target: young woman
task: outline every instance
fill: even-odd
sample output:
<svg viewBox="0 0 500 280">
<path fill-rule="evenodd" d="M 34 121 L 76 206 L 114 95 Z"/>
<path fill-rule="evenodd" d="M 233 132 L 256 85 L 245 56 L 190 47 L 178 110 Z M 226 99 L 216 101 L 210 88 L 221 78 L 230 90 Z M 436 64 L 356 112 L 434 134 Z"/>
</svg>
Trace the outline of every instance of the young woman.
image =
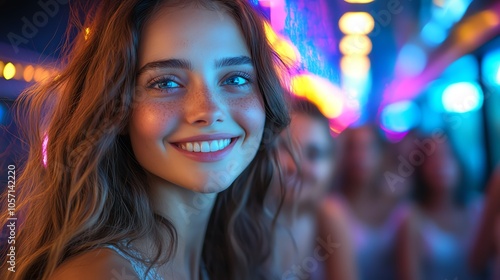
<svg viewBox="0 0 500 280">
<path fill-rule="evenodd" d="M 448 139 L 444 137 L 431 143 L 431 150 L 421 164 L 415 166 L 415 205 L 409 218 L 401 228 L 408 252 L 407 263 L 402 265 L 408 268 L 404 279 L 482 279 L 468 268 L 467 258 L 472 246 L 473 238 L 476 232 L 481 210 L 481 200 L 471 199 L 473 192 L 466 190 L 464 185 L 461 185 L 463 171 L 458 159 Z M 419 142 L 425 142 L 422 137 Z"/>
<path fill-rule="evenodd" d="M 278 147 L 278 155 L 279 163 L 283 170 L 283 182 L 274 184 L 275 200 L 279 200 L 281 185 L 285 187 L 285 199 L 278 218 L 278 226 L 275 232 L 275 238 L 272 263 L 274 273 L 281 279 L 355 279 L 354 264 L 350 256 L 349 246 L 344 243 L 346 234 L 345 227 L 342 223 L 342 215 L 338 212 L 332 211 L 332 202 L 324 199 L 331 180 L 335 163 L 334 152 L 335 145 L 330 133 L 329 121 L 312 102 L 302 99 L 297 99 L 292 102 L 292 120 L 290 126 L 282 132 Z"/>
<path fill-rule="evenodd" d="M 408 207 L 396 195 L 388 194 L 390 190 L 383 178 L 386 161 L 384 157 L 386 148 L 373 126 L 365 125 L 346 129 L 339 137 L 341 149 L 339 156 L 337 179 L 339 195 L 333 204 L 339 213 L 345 213 L 345 223 L 350 236 L 345 243 L 349 243 L 353 252 L 358 279 L 407 279 L 398 277 L 398 268 L 395 264 L 399 256 L 396 250 L 396 240 L 398 230 L 408 214 Z"/>
<path fill-rule="evenodd" d="M 17 182 L 19 213 L 26 219 L 19 229 L 16 242 L 16 272 L 2 271 L 1 279 L 144 279 L 262 279 L 267 275 L 260 264 L 270 252 L 268 223 L 264 216 L 263 201 L 275 166 L 271 146 L 274 138 L 289 122 L 280 80 L 276 72 L 282 64 L 266 42 L 262 19 L 245 0 L 190 1 L 111 0 L 99 2 L 99 6 L 91 11 L 85 24 L 78 28 L 80 32 L 59 75 L 22 94 L 18 104 L 25 110 L 29 155 Z"/>
</svg>

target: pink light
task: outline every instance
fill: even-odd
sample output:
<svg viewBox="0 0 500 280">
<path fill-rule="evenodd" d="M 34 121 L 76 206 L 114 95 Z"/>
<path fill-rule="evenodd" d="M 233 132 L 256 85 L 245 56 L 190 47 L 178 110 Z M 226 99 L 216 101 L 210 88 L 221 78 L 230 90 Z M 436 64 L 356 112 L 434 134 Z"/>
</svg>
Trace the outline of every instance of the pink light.
<svg viewBox="0 0 500 280">
<path fill-rule="evenodd" d="M 48 137 L 47 133 L 44 133 L 42 145 L 42 161 L 45 168 L 47 167 L 47 153 Z"/>
</svg>

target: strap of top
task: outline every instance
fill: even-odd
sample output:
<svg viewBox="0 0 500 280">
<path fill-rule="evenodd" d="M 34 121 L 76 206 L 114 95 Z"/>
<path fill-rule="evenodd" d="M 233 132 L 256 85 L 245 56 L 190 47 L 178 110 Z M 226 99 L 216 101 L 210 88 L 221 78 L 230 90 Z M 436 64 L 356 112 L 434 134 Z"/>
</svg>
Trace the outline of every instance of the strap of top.
<svg viewBox="0 0 500 280">
<path fill-rule="evenodd" d="M 117 253 L 128 261 L 129 261 L 132 266 L 134 270 L 141 280 L 163 280 L 163 278 L 159 275 L 154 267 L 150 269 L 146 275 L 147 266 L 146 266 L 141 262 L 133 258 L 125 253 L 114 245 L 110 244 L 106 244 L 104 247 L 112 249 Z M 128 246 L 129 253 L 138 258 L 143 258 L 139 252 Z"/>
</svg>

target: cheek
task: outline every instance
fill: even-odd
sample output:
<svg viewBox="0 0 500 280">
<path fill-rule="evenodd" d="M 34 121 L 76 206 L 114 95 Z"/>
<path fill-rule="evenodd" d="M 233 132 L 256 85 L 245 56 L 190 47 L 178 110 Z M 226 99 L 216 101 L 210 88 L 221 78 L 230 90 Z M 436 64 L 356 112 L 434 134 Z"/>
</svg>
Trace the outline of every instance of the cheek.
<svg viewBox="0 0 500 280">
<path fill-rule="evenodd" d="M 163 137 L 166 137 L 172 131 L 174 131 L 177 125 L 180 113 L 174 108 L 182 108 L 173 104 L 147 103 L 135 107 L 132 113 L 129 128 L 129 133 L 132 141 L 136 140 L 147 141 L 161 141 Z M 141 143 L 145 145 L 148 143 Z"/>
<path fill-rule="evenodd" d="M 247 137 L 258 138 L 259 142 L 262 136 L 265 123 L 265 112 L 263 103 L 259 93 L 256 93 L 243 98 L 229 101 L 229 105 L 231 109 L 233 118 L 245 131 Z"/>
</svg>

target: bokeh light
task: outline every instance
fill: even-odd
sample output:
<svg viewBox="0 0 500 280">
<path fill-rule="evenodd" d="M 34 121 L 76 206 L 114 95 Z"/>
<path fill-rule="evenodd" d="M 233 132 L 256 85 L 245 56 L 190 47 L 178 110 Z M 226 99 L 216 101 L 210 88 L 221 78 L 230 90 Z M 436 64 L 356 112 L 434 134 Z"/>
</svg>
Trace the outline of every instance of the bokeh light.
<svg viewBox="0 0 500 280">
<path fill-rule="evenodd" d="M 396 74 L 404 76 L 414 76 L 420 73 L 424 68 L 427 62 L 427 56 L 422 48 L 414 44 L 408 43 L 402 47 L 398 55 L 396 65 Z"/>
<path fill-rule="evenodd" d="M 370 61 L 368 57 L 367 56 L 357 55 L 346 55 L 341 58 L 340 64 L 341 70 L 344 75 L 351 76 L 365 76 L 368 72 L 370 68 Z"/>
<path fill-rule="evenodd" d="M 380 120 L 383 127 L 387 130 L 394 132 L 404 132 L 408 131 L 413 128 L 419 123 L 420 119 L 420 108 L 415 102 L 406 100 L 393 103 L 388 105 L 382 110 Z"/>
<path fill-rule="evenodd" d="M 33 79 L 35 70 L 33 66 L 32 65 L 28 65 L 24 70 L 23 75 L 24 80 L 27 82 L 31 82 Z"/>
<path fill-rule="evenodd" d="M 421 35 L 422 39 L 427 45 L 432 46 L 436 46 L 440 44 L 446 39 L 447 35 L 446 29 L 438 24 L 438 23 L 434 21 L 429 21 L 423 28 L 421 32 Z"/>
<path fill-rule="evenodd" d="M 471 82 L 458 82 L 450 85 L 446 87 L 442 95 L 442 101 L 444 109 L 449 112 L 458 113 L 464 113 L 477 110 L 482 106 L 484 97 L 481 89 L 477 83 Z"/>
<path fill-rule="evenodd" d="M 346 35 L 340 40 L 339 46 L 341 53 L 345 55 L 367 55 L 371 52 L 372 48 L 372 43 L 369 37 L 365 35 Z"/>
<path fill-rule="evenodd" d="M 275 32 L 269 23 L 265 22 L 264 25 L 266 36 L 271 46 L 281 58 L 288 66 L 292 66 L 297 65 L 300 61 L 300 54 L 295 46 L 291 42 Z"/>
<path fill-rule="evenodd" d="M 6 80 L 9 80 L 13 78 L 14 77 L 16 73 L 16 69 L 14 65 L 10 62 L 8 62 L 4 67 L 3 71 L 3 75 Z"/>
<path fill-rule="evenodd" d="M 482 68 L 482 72 L 485 83 L 490 86 L 496 86 L 500 85 L 500 49 L 498 50 L 490 51 L 484 56 L 483 61 L 481 66 Z"/>
<path fill-rule="evenodd" d="M 294 94 L 300 97 L 306 98 L 316 105 L 325 116 L 329 118 L 333 118 L 337 117 L 342 113 L 343 107 L 343 96 L 340 88 L 332 83 L 328 80 L 312 74 L 302 74 L 293 76 L 291 86 Z"/>
<path fill-rule="evenodd" d="M 340 18 L 339 23 L 339 27 L 341 31 L 345 34 L 349 34 L 354 35 L 354 34 L 361 35 L 365 35 L 369 33 L 374 29 L 375 23 L 373 17 L 369 13 L 365 12 L 347 12 Z"/>
</svg>

